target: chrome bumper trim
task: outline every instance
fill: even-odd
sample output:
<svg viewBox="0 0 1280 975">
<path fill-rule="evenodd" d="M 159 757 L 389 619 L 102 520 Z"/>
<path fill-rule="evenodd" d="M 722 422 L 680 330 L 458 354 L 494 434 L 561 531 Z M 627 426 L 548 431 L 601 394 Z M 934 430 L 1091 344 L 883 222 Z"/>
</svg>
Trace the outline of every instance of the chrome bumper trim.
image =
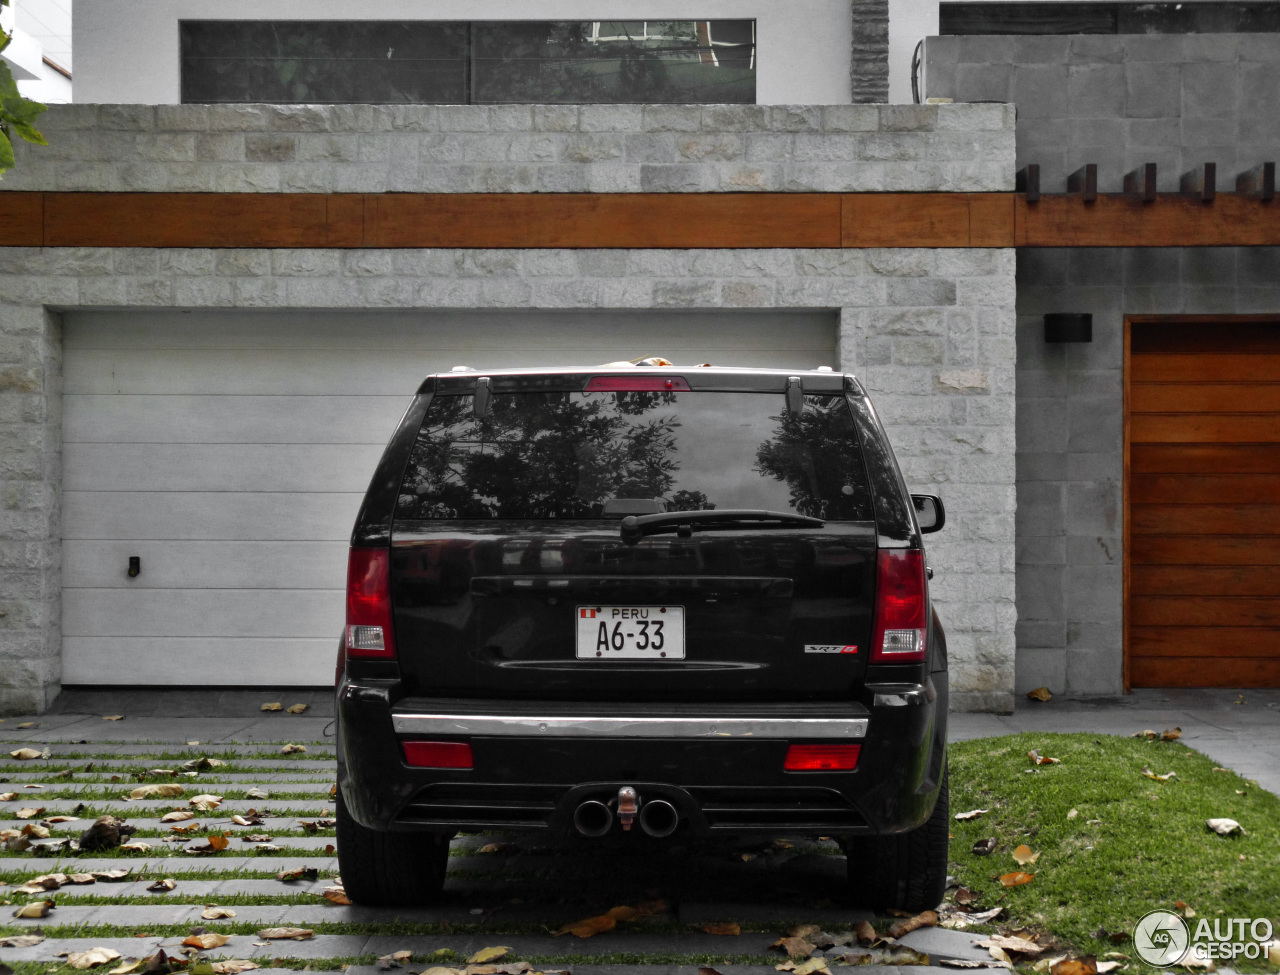
<svg viewBox="0 0 1280 975">
<path fill-rule="evenodd" d="M 866 737 L 868 718 L 763 718 L 667 717 L 545 717 L 424 713 L 393 713 L 393 727 L 397 734 L 460 736 L 525 736 L 649 738 L 768 738 L 772 739 L 817 738 L 845 739 Z"/>
</svg>

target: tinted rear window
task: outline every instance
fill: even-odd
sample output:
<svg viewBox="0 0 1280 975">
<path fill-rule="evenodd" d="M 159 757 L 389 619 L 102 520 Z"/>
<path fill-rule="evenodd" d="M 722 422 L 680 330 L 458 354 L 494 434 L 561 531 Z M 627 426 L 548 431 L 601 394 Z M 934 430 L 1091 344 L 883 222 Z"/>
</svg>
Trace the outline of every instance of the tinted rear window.
<svg viewBox="0 0 1280 975">
<path fill-rule="evenodd" d="M 611 518 L 661 511 L 707 509 L 760 509 L 797 512 L 830 520 L 872 520 L 871 496 L 848 404 L 841 395 L 805 396 L 805 410 L 799 417 L 786 413 L 782 394 L 717 392 L 525 392 L 493 394 L 490 415 L 476 420 L 471 395 L 439 395 L 431 401 L 407 466 L 397 504 L 398 520 L 569 519 Z"/>
</svg>

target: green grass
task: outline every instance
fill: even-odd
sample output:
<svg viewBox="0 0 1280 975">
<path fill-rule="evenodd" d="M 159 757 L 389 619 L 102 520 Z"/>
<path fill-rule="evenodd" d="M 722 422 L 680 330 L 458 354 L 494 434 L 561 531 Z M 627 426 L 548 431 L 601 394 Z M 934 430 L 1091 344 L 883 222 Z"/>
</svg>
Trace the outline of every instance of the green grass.
<svg viewBox="0 0 1280 975">
<path fill-rule="evenodd" d="M 985 807 L 991 811 L 975 820 L 952 822 L 951 869 L 959 882 L 982 893 L 980 908 L 1003 904 L 1012 923 L 1047 932 L 1079 951 L 1098 954 L 1127 948 L 1094 936 L 1100 930 L 1129 933 L 1142 914 L 1183 901 L 1203 917 L 1267 917 L 1280 924 L 1280 798 L 1230 772 L 1213 771 L 1215 762 L 1178 743 L 1082 734 L 1026 734 L 956 743 L 950 751 L 952 814 Z M 1222 837 L 1207 829 L 1205 820 L 1218 817 L 1236 819 L 1246 831 L 1244 836 Z M 1029 884 L 1005 889 L 997 878 L 1020 869 L 1035 875 Z M 1010 854 L 1021 843 L 1041 853 L 1036 863 L 1021 868 Z M 996 852 L 982 858 L 971 853 L 974 842 L 989 837 L 998 839 Z M 1063 764 L 1033 767 L 1026 753 L 1033 748 Z M 1163 785 L 1141 775 L 1144 767 L 1159 775 L 1176 771 L 1176 778 Z M 1240 959 L 1235 967 L 1247 970 L 1249 963 Z"/>
</svg>

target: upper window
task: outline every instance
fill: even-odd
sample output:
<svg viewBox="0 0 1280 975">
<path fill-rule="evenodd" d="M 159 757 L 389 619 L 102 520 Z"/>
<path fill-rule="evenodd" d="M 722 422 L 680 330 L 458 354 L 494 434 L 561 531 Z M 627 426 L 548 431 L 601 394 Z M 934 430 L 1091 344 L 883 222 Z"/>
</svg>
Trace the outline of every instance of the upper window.
<svg viewBox="0 0 1280 975">
<path fill-rule="evenodd" d="M 400 22 L 384 21 L 184 21 L 180 23 L 182 102 L 481 104 L 522 103 L 755 103 L 755 21 L 657 21 Z"/>
</svg>

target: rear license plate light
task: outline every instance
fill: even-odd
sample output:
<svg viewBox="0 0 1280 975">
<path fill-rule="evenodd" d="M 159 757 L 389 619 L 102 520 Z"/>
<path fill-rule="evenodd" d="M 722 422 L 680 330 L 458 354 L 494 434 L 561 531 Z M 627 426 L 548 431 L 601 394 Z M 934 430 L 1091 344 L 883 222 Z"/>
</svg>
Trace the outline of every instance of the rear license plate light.
<svg viewBox="0 0 1280 975">
<path fill-rule="evenodd" d="M 406 764 L 412 767 L 452 769 L 470 769 L 474 767 L 470 743 L 462 742 L 406 741 L 402 743 Z"/>
<path fill-rule="evenodd" d="M 791 744 L 788 749 L 784 762 L 784 771 L 851 771 L 856 768 L 860 751 L 860 745 L 803 745 Z"/>
</svg>

